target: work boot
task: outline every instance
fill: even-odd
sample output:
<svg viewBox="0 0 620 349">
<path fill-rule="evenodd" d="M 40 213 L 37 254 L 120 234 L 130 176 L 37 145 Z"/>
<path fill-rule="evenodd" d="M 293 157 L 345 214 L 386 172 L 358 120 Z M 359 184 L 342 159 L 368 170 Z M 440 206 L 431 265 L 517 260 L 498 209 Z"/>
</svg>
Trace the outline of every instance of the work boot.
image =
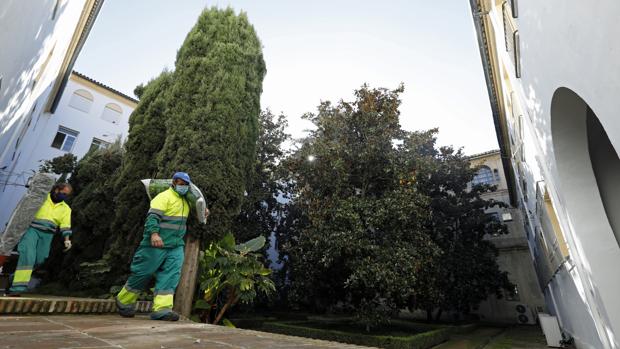
<svg viewBox="0 0 620 349">
<path fill-rule="evenodd" d="M 150 315 L 151 320 L 172 321 L 178 321 L 180 317 L 176 312 L 172 311 L 167 311 L 165 312 L 155 312 Z"/>
<path fill-rule="evenodd" d="M 119 298 L 115 298 L 117 309 L 119 314 L 123 317 L 131 318 L 135 316 L 135 310 L 133 305 L 125 305 L 121 303 L 118 299 Z"/>
</svg>

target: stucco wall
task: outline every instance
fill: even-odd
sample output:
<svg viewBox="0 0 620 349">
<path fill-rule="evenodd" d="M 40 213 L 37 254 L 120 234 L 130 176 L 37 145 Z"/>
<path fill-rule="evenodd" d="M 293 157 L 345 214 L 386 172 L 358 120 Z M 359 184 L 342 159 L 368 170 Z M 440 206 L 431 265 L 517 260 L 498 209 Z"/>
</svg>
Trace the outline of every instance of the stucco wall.
<svg viewBox="0 0 620 349">
<path fill-rule="evenodd" d="M 135 103 L 123 99 L 109 92 L 94 88 L 92 84 L 72 76 L 67 84 L 55 113 L 42 113 L 33 121 L 26 134 L 23 142 L 24 146 L 21 156 L 15 168 L 15 173 L 30 173 L 37 171 L 42 161 L 66 154 L 63 150 L 50 147 L 60 125 L 79 132 L 71 153 L 81 158 L 87 153 L 94 137 L 112 144 L 117 138 L 123 140 L 127 138 L 129 116 L 135 107 Z M 0 208 L 0 226 L 4 226 L 16 204 L 25 192 L 25 188 L 18 186 L 7 186 L 1 194 L 3 204 Z M 74 91 L 79 89 L 85 90 L 93 94 L 93 102 L 87 113 L 70 106 L 70 101 Z M 123 112 L 119 122 L 114 124 L 101 118 L 104 108 L 109 103 L 114 103 L 120 106 Z"/>
<path fill-rule="evenodd" d="M 514 102 L 522 108 L 524 135 L 522 149 L 525 161 L 520 165 L 518 144 L 511 150 L 516 156 L 511 160 L 520 181 L 526 178 L 527 186 L 517 183 L 519 199 L 536 194 L 536 182 L 544 181 L 556 211 L 570 250 L 570 257 L 574 265 L 571 272 L 557 271 L 547 288 L 550 299 L 552 294 L 565 331 L 577 339 L 579 348 L 620 347 L 620 299 L 617 295 L 620 284 L 620 275 L 617 271 L 620 260 L 620 250 L 609 222 L 602 197 L 609 195 L 605 185 L 599 190 L 590 159 L 588 147 L 585 117 L 587 107 L 591 108 L 598 118 L 617 153 L 620 148 L 620 123 L 617 100 L 620 89 L 620 48 L 614 43 L 620 32 L 620 2 L 609 0 L 582 1 L 578 0 L 518 0 L 519 17 L 515 20 L 521 42 L 521 79 L 515 76 L 511 59 L 505 50 L 501 7 L 495 7 L 488 15 L 493 22 L 494 42 L 500 62 L 500 73 L 505 80 L 500 87 L 504 95 L 499 97 L 502 105 L 509 105 L 509 97 L 514 90 Z M 523 204 L 533 226 L 536 209 L 535 202 L 530 201 Z M 511 118 L 510 111 L 504 110 L 507 119 Z"/>
<path fill-rule="evenodd" d="M 508 228 L 508 234 L 492 237 L 488 237 L 499 250 L 498 263 L 500 270 L 508 272 L 509 279 L 516 285 L 519 295 L 519 300 L 498 299 L 493 295 L 479 305 L 479 309 L 475 312 L 482 320 L 507 323 L 518 323 L 518 313 L 516 309 L 516 305 L 526 305 L 529 310 L 527 316 L 534 324 L 536 320 L 535 312 L 544 309 L 544 299 L 538 284 L 527 242 L 522 217 L 518 209 L 512 208 L 496 208 L 488 209 L 488 212 L 498 212 L 501 218 L 501 213 L 510 213 L 512 221 L 504 222 Z M 510 202 L 506 178 L 499 151 L 473 156 L 470 160 L 471 165 L 475 167 L 482 166 L 487 166 L 493 171 L 497 170 L 499 177 L 494 184 L 498 187 L 495 191 L 483 194 L 485 199 L 491 199 L 503 202 L 509 206 Z"/>
<path fill-rule="evenodd" d="M 35 113 L 39 113 L 47 101 L 52 85 L 55 82 L 85 4 L 85 0 L 59 1 L 55 14 L 56 0 L 25 1 L 19 0 L 2 0 L 0 4 L 0 75 L 2 79 L 2 87 L 0 91 L 0 168 L 6 166 L 8 170 L 11 166 L 16 138 L 26 118 L 36 105 Z"/>
</svg>

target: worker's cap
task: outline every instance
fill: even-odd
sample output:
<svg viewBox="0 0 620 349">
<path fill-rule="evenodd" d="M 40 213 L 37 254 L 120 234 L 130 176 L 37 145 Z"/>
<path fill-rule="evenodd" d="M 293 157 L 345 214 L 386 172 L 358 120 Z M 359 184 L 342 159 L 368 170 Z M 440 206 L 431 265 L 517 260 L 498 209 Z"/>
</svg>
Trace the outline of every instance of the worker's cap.
<svg viewBox="0 0 620 349">
<path fill-rule="evenodd" d="M 176 172 L 173 176 L 172 178 L 173 180 L 178 179 L 180 179 L 188 183 L 191 183 L 190 175 L 185 172 Z"/>
</svg>

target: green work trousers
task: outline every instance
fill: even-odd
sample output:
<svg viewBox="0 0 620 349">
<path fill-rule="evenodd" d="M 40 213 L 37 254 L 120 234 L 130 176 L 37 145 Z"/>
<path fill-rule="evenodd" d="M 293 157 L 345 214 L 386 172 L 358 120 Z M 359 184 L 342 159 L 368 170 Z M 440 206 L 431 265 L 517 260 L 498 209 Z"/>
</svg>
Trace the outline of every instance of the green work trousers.
<svg viewBox="0 0 620 349">
<path fill-rule="evenodd" d="M 180 279 L 184 256 L 184 246 L 180 246 L 172 248 L 159 248 L 144 246 L 139 246 L 133 258 L 130 270 L 131 274 L 122 290 L 117 297 L 119 303 L 123 306 L 130 308 L 134 307 L 140 292 L 146 289 L 151 278 L 155 276 L 156 282 L 154 292 L 153 311 L 155 316 L 164 315 L 172 310 L 174 294 Z"/>
<path fill-rule="evenodd" d="M 53 234 L 41 231 L 30 226 L 22 237 L 18 245 L 19 259 L 10 292 L 26 292 L 32 273 L 34 267 L 43 263 L 49 255 L 51 243 L 53 239 Z"/>
</svg>

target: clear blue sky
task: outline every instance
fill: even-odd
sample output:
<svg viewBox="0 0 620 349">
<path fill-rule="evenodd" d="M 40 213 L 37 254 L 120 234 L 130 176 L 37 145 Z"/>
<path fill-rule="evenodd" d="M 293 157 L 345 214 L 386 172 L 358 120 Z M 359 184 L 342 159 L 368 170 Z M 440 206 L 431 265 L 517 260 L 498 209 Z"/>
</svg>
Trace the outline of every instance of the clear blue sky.
<svg viewBox="0 0 620 349">
<path fill-rule="evenodd" d="M 262 42 L 267 69 L 261 106 L 289 116 L 290 132 L 299 137 L 309 125 L 299 118 L 303 113 L 314 111 L 321 100 L 351 99 L 353 90 L 366 83 L 372 86 L 394 88 L 402 81 L 405 85 L 401 115 L 401 125 L 410 130 L 440 127 L 439 143 L 445 145 L 464 146 L 466 153 L 470 154 L 498 148 L 476 39 L 468 2 L 463 0 L 436 1 L 406 0 L 363 1 L 359 0 L 316 0 L 310 1 L 272 0 L 226 0 L 216 1 L 194 0 L 173 1 L 155 0 L 106 0 L 76 65 L 76 70 L 130 95 L 137 84 L 148 81 L 166 67 L 173 68 L 176 52 L 202 9 L 215 5 L 246 11 Z"/>
</svg>

